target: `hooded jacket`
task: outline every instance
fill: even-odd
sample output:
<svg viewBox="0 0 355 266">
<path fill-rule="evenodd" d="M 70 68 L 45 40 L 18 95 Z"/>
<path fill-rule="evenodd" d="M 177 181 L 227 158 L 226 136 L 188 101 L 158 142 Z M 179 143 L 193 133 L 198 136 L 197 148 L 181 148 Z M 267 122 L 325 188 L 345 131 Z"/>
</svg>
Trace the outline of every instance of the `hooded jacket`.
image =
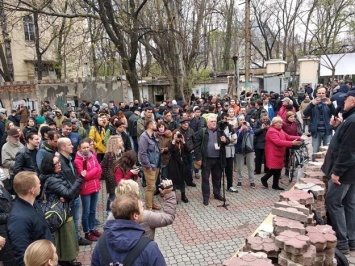
<svg viewBox="0 0 355 266">
<path fill-rule="evenodd" d="M 144 233 L 144 228 L 139 224 L 133 221 L 118 219 L 107 221 L 105 228 L 106 236 L 106 243 L 109 253 L 112 258 L 114 263 L 123 263 L 124 260 L 129 251 L 135 246 Z M 157 265 L 162 266 L 167 265 L 162 254 L 158 247 L 157 242 L 151 241 L 145 248 L 137 257 L 132 265 L 132 266 Z M 96 245 L 92 255 L 91 266 L 104 266 L 100 252 L 99 245 Z"/>
<path fill-rule="evenodd" d="M 94 142 L 95 153 L 104 153 L 106 152 L 106 148 L 104 142 L 106 133 L 104 127 L 99 125 L 97 116 L 96 115 L 93 119 L 93 125 L 90 130 L 89 134 L 89 138 L 93 140 Z"/>
<path fill-rule="evenodd" d="M 81 190 L 80 195 L 89 195 L 96 192 L 100 191 L 101 187 L 101 185 L 100 180 L 102 171 L 101 166 L 98 161 L 95 154 L 94 154 L 90 152 L 88 156 L 84 156 L 81 152 L 78 151 L 75 157 L 74 162 L 75 169 L 78 176 L 84 170 L 88 171 L 84 178 L 84 181 L 81 186 Z"/>
<path fill-rule="evenodd" d="M 65 119 L 66 119 L 68 118 L 63 115 L 61 110 L 60 109 L 58 109 L 54 111 L 57 113 L 57 112 L 61 114 L 58 118 L 58 116 L 55 116 L 53 120 L 56 124 L 57 129 L 58 128 L 61 128 L 62 124 Z"/>
<path fill-rule="evenodd" d="M 41 169 L 41 164 L 44 157 L 48 154 L 53 154 L 57 151 L 55 149 L 48 144 L 48 141 L 44 141 L 41 146 L 37 153 L 36 158 L 36 162 L 39 169 Z"/>
</svg>

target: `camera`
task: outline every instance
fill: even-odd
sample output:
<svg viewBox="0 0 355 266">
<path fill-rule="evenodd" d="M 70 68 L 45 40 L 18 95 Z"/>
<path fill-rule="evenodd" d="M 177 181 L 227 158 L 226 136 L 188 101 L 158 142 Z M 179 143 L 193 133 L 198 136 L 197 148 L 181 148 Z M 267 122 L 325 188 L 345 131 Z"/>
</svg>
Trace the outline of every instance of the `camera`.
<svg viewBox="0 0 355 266">
<path fill-rule="evenodd" d="M 227 121 L 223 121 L 223 120 L 219 122 L 218 125 L 218 126 L 220 130 L 224 130 L 229 124 Z"/>
<path fill-rule="evenodd" d="M 177 138 L 182 138 L 182 134 L 180 133 L 178 133 L 177 136 Z"/>
</svg>

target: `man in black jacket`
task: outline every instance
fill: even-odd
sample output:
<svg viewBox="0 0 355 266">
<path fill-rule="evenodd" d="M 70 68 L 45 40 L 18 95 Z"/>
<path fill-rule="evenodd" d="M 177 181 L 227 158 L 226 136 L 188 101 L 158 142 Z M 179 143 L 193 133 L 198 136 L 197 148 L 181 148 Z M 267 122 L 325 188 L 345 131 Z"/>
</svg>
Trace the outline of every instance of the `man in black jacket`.
<svg viewBox="0 0 355 266">
<path fill-rule="evenodd" d="M 212 175 L 213 193 L 215 199 L 223 201 L 224 199 L 221 195 L 221 183 L 222 171 L 226 164 L 225 145 L 229 144 L 230 141 L 228 137 L 227 138 L 222 130 L 218 130 L 217 125 L 217 117 L 212 115 L 207 118 L 207 129 L 202 129 L 196 133 L 195 138 L 195 155 L 196 161 L 198 165 L 202 166 L 202 185 L 203 203 L 206 207 L 209 203 L 210 191 L 209 178 L 210 174 Z"/>
<path fill-rule="evenodd" d="M 59 154 L 59 159 L 61 163 L 62 172 L 64 176 L 70 183 L 74 184 L 76 177 L 74 166 L 72 162 L 71 154 L 73 153 L 73 146 L 69 138 L 63 137 L 58 139 L 57 145 Z M 73 218 L 76 231 L 76 235 L 79 245 L 90 245 L 92 242 L 81 237 L 79 231 L 79 227 L 78 223 L 80 214 L 80 199 L 78 196 L 74 201 L 74 213 Z"/>
<path fill-rule="evenodd" d="M 187 118 L 180 119 L 180 125 L 179 129 L 184 138 L 186 144 L 186 148 L 184 153 L 183 154 L 183 159 L 186 165 L 190 166 L 187 168 L 186 166 L 186 170 L 184 175 L 187 186 L 196 187 L 196 185 L 193 181 L 192 176 L 192 155 L 191 151 L 194 149 L 194 145 L 193 140 L 194 132 L 189 126 L 189 120 L 188 118 Z"/>
<path fill-rule="evenodd" d="M 346 95 L 344 106 L 343 123 L 337 118 L 331 118 L 331 125 L 337 128 L 334 135 L 331 140 L 322 168 L 322 170 L 329 179 L 328 186 L 328 190 L 326 196 L 326 206 L 328 211 L 332 226 L 336 233 L 337 239 L 337 246 L 339 250 L 345 254 L 349 254 L 350 250 L 355 252 L 355 180 L 354 176 L 355 170 L 355 141 L 354 137 L 355 127 L 355 90 L 350 90 Z"/>
<path fill-rule="evenodd" d="M 21 171 L 31 171 L 37 173 L 35 174 L 39 174 L 39 170 L 36 161 L 37 150 L 38 150 L 40 143 L 40 137 L 35 133 L 30 132 L 26 137 L 26 142 L 27 142 L 26 146 L 19 150 L 15 158 L 15 164 L 13 168 L 13 171 L 14 175 L 15 175 Z"/>
<path fill-rule="evenodd" d="M 128 130 L 129 134 L 132 139 L 134 147 L 135 152 L 138 153 L 138 148 L 137 131 L 137 122 L 140 117 L 140 110 L 138 109 L 136 109 L 133 114 L 132 114 L 128 120 Z"/>
<path fill-rule="evenodd" d="M 53 238 L 43 213 L 41 206 L 37 203 L 36 198 L 40 193 L 40 181 L 35 172 L 23 171 L 14 177 L 13 185 L 14 189 L 18 196 L 14 204 L 8 219 L 8 232 L 15 258 L 18 266 L 24 266 L 24 262 L 23 258 L 26 248 L 33 242 L 40 239 L 46 239 L 53 242 Z"/>
</svg>

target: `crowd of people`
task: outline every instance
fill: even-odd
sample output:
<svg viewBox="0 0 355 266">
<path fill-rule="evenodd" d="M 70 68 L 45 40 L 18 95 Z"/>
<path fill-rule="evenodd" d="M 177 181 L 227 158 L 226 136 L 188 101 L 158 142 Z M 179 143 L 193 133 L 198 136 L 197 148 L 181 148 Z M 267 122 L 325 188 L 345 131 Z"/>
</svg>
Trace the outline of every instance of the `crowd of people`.
<svg viewBox="0 0 355 266">
<path fill-rule="evenodd" d="M 101 253 L 103 249 L 109 249 L 113 261 L 124 262 L 126 254 L 132 260 L 134 246 L 143 245 L 143 258 L 155 265 L 164 265 L 165 261 L 154 240 L 154 229 L 174 223 L 177 202 L 175 191 L 179 189 L 181 202 L 189 203 L 186 186 L 196 187 L 194 179 L 201 179 L 202 204 L 208 207 L 210 199 L 210 175 L 212 180 L 212 189 L 214 200 L 225 201 L 222 184 L 225 175 L 227 192 L 234 193 L 245 185 L 242 174 L 243 168 L 247 169 L 249 186 L 255 190 L 258 174 L 263 188 L 268 188 L 268 179 L 273 176 L 272 189 L 284 191 L 279 182 L 284 167 L 287 176 L 289 149 L 300 145 L 308 133 L 312 136 L 313 151 L 318 153 L 320 145 L 328 145 L 334 129 L 338 126 L 344 128 L 339 112 L 346 115 L 353 106 L 345 100 L 355 95 L 350 88 L 337 96 L 336 101 L 346 101 L 341 110 L 333 105 L 333 99 L 337 92 L 320 86 L 313 92 L 306 86 L 296 100 L 292 90 L 286 90 L 280 95 L 273 92 L 243 93 L 238 100 L 227 95 L 220 98 L 214 96 L 198 98 L 192 95 L 190 105 L 174 100 L 165 100 L 159 106 L 145 100 L 141 104 L 136 100 L 130 104 L 120 103 L 117 107 L 114 102 L 104 103 L 83 101 L 77 109 L 62 110 L 46 101 L 39 113 L 22 105 L 8 116 L 5 110 L 0 110 L 1 166 L 8 171 L 8 175 L 0 174 L 0 247 L 0 261 L 5 265 L 32 265 L 30 255 L 43 244 L 51 247 L 40 259 L 46 260 L 47 265 L 72 265 L 82 265 L 76 260 L 79 245 L 89 245 L 101 239 L 101 245 L 96 245 L 92 259 L 92 265 L 102 265 L 107 256 Z M 66 203 L 69 209 L 68 216 L 63 225 L 51 232 L 39 202 L 53 196 Z M 105 235 L 96 228 L 99 223 L 96 217 L 98 199 L 102 182 L 105 183 L 107 195 Z M 339 153 L 327 163 L 326 172 L 336 185 L 347 170 L 341 162 L 336 163 Z M 329 208 L 336 215 L 342 199 L 352 191 L 352 178 L 346 178 L 350 188 L 341 191 L 343 196 L 331 188 Z M 164 198 L 163 212 L 154 212 L 162 208 L 153 201 L 158 194 Z M 337 220 L 336 230 L 344 239 L 344 221 Z M 144 203 L 139 197 L 138 178 L 145 190 Z M 348 242 L 339 242 L 346 248 L 355 248 L 355 238 Z M 340 136 L 333 145 L 338 147 L 342 141 Z M 233 172 L 236 172 L 237 182 L 233 185 Z M 35 240 L 49 240 L 50 242 L 39 242 Z M 298 110 L 302 119 L 298 119 Z"/>
</svg>

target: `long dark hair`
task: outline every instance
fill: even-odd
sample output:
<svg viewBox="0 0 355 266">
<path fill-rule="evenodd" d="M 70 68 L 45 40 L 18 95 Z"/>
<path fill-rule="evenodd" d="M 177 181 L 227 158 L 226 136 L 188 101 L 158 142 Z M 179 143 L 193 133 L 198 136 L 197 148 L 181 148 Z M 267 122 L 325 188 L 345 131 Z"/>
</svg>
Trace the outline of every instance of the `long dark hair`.
<svg viewBox="0 0 355 266">
<path fill-rule="evenodd" d="M 114 167 L 113 168 L 115 172 L 118 168 L 121 168 L 125 175 L 129 171 L 129 169 L 130 171 L 137 161 L 137 155 L 134 150 L 130 150 L 126 152 L 122 154 L 122 156 L 113 163 Z"/>
</svg>

